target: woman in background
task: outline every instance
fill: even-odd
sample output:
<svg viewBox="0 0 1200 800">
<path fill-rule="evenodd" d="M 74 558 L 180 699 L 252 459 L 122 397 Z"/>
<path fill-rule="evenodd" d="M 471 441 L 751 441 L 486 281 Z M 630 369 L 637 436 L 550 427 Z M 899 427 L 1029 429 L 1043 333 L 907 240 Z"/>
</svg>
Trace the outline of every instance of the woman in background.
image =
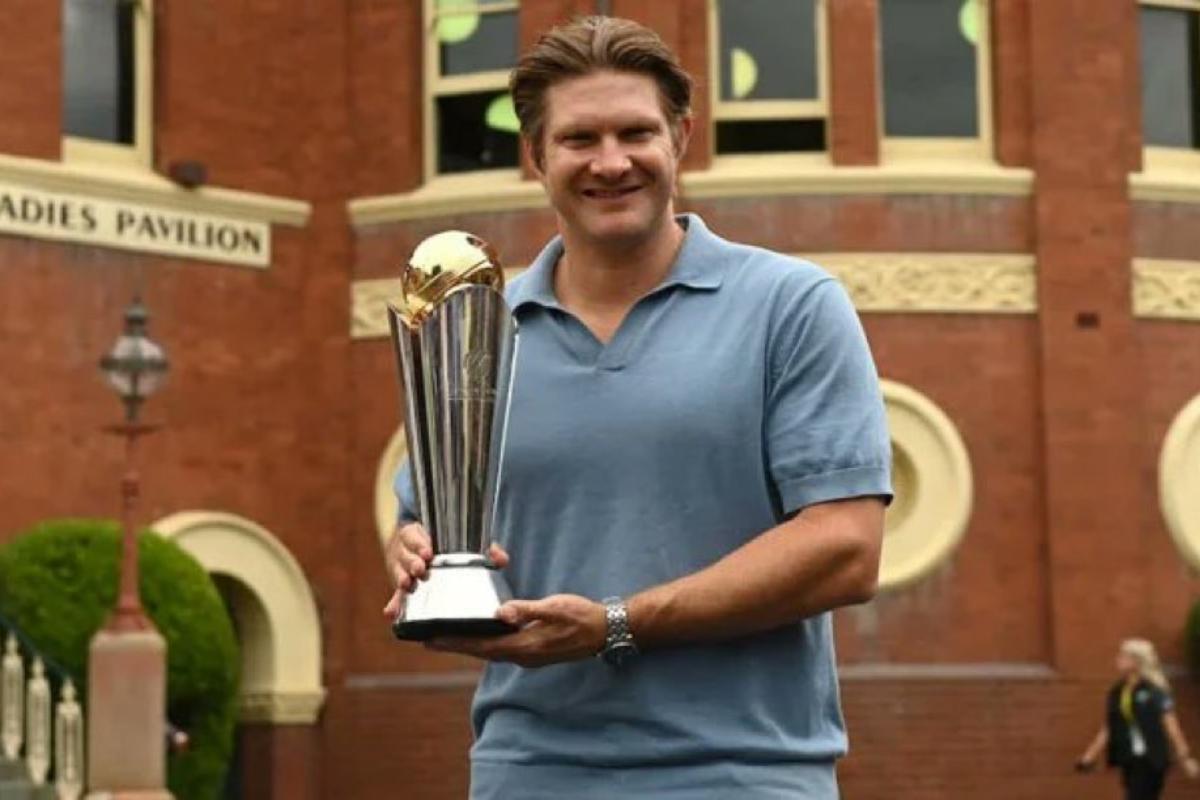
<svg viewBox="0 0 1200 800">
<path fill-rule="evenodd" d="M 1122 643 L 1115 664 L 1121 677 L 1108 693 L 1105 724 L 1076 764 L 1077 769 L 1085 772 L 1094 769 L 1101 751 L 1107 751 L 1107 764 L 1120 768 L 1127 800 L 1159 800 L 1169 764 L 1168 739 L 1180 764 L 1190 779 L 1200 775 L 1200 765 L 1191 755 L 1176 716 L 1168 682 L 1162 671 L 1155 649 L 1150 642 L 1142 639 L 1128 639 Z"/>
</svg>

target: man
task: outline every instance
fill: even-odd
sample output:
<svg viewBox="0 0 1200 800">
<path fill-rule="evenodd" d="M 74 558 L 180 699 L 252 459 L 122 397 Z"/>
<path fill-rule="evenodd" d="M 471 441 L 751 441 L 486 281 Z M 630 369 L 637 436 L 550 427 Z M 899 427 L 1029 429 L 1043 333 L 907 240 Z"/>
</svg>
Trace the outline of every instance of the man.
<svg viewBox="0 0 1200 800">
<path fill-rule="evenodd" d="M 521 328 L 521 350 L 511 408 L 493 558 L 503 567 L 517 597 L 499 610 L 519 631 L 503 637 L 436 641 L 430 646 L 488 660 L 473 706 L 472 798 L 498 800 L 615 798 L 836 798 L 834 763 L 847 747 L 838 701 L 829 609 L 868 600 L 875 591 L 885 503 L 890 499 L 889 444 L 878 381 L 857 316 L 840 285 L 814 265 L 722 240 L 695 215 L 675 216 L 673 198 L 679 164 L 691 131 L 690 80 L 657 36 L 634 22 L 592 17 L 549 31 L 519 63 L 510 81 L 527 152 L 547 193 L 561 232 L 506 293 Z M 394 617 L 433 557 L 427 534 L 412 520 L 412 490 L 403 471 L 398 484 L 403 518 L 388 551 L 398 590 L 384 611 Z"/>
</svg>

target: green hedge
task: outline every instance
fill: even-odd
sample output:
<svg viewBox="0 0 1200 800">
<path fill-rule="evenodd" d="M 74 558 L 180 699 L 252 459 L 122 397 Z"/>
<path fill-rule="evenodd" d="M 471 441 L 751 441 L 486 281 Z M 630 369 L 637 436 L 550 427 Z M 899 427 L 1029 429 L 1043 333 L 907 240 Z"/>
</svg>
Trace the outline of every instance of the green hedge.
<svg viewBox="0 0 1200 800">
<path fill-rule="evenodd" d="M 178 800 L 210 800 L 221 795 L 226 769 L 231 759 L 236 721 L 239 656 L 236 637 L 223 601 L 205 570 L 178 546 L 154 534 L 139 536 L 141 602 L 168 644 L 168 718 L 190 734 L 190 749 L 168 757 L 168 786 Z M 117 523 L 106 520 L 68 519 L 43 522 L 0 548 L 0 612 L 22 629 L 44 653 L 84 683 L 87 676 L 86 661 L 90 638 L 106 619 L 116 598 L 121 534 Z"/>
</svg>

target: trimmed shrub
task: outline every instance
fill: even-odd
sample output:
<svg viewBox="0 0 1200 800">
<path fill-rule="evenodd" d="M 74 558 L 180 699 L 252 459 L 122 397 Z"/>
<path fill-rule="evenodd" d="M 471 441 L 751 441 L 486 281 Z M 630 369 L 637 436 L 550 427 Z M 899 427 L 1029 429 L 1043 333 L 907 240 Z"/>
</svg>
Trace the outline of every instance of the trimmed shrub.
<svg viewBox="0 0 1200 800">
<path fill-rule="evenodd" d="M 168 786 L 178 800 L 208 800 L 221 795 L 225 774 L 231 759 L 236 721 L 239 656 L 235 633 L 223 601 L 205 570 L 178 546 L 147 531 L 139 537 L 140 599 L 168 646 L 167 703 L 169 719 L 191 736 L 189 750 L 168 757 Z M 121 542 L 120 524 L 110 520 L 66 519 L 42 522 L 0 548 L 0 611 L 26 633 L 44 654 L 70 672 L 81 685 L 86 683 L 88 646 L 92 635 L 106 620 L 116 600 Z M 79 691 L 86 697 L 86 684 Z"/>
</svg>

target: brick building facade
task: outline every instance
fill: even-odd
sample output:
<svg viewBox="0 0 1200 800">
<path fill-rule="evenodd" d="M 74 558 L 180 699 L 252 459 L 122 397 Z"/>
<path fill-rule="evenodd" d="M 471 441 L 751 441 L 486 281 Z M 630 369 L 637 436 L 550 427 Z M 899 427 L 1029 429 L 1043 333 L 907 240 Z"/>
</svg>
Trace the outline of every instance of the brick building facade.
<svg viewBox="0 0 1200 800">
<path fill-rule="evenodd" d="M 507 14 L 521 44 L 555 21 L 600 10 L 651 24 L 701 80 L 681 199 L 719 233 L 826 263 L 852 290 L 897 414 L 913 394 L 917 434 L 899 444 L 900 495 L 890 523 L 891 577 L 871 606 L 838 612 L 838 644 L 853 751 L 840 770 L 846 798 L 1115 798 L 1115 780 L 1071 775 L 1070 764 L 1095 730 L 1117 642 L 1134 633 L 1154 640 L 1172 665 L 1183 663 L 1182 622 L 1196 594 L 1200 547 L 1200 416 L 1190 404 L 1200 395 L 1200 9 L 1197 0 L 971 0 L 954 8 L 972 48 L 975 121 L 950 135 L 888 135 L 913 121 L 888 114 L 889 69 L 901 48 L 887 0 L 826 0 L 813 4 L 815 96 L 754 106 L 753 89 L 721 89 L 721 16 L 715 0 L 521 0 L 484 10 L 496 23 Z M 495 91 L 493 70 L 442 75 L 465 28 L 442 35 L 433 0 L 141 1 L 149 50 L 149 139 L 132 142 L 133 163 L 91 158 L 64 136 L 64 2 L 6 0 L 0 29 L 0 190 L 15 200 L 128 203 L 139 209 L 267 226 L 270 250 L 250 266 L 178 244 L 101 241 L 0 215 L 0 359 L 7 367 L 0 403 L 0 540 L 48 516 L 116 514 L 120 448 L 98 432 L 118 411 L 94 369 L 136 287 L 174 364 L 168 388 L 149 407 L 167 426 L 145 444 L 144 516 L 210 532 L 221 526 L 280 545 L 308 585 L 291 599 L 307 603 L 316 648 L 312 681 L 291 684 L 280 646 L 244 704 L 244 795 L 249 798 L 450 798 L 464 796 L 473 664 L 394 643 L 380 612 L 388 593 L 379 535 L 400 415 L 393 354 L 380 325 L 380 298 L 393 291 L 399 263 L 425 235 L 452 227 L 493 241 L 509 265 L 526 265 L 555 227 L 538 187 L 515 163 L 484 172 L 448 168 L 442 116 L 461 113 L 450 97 Z M 1155 142 L 1147 14 L 1191 30 L 1192 143 Z M 817 136 L 790 150 L 738 154 L 739 124 L 749 120 Z M 1177 689 L 1185 730 L 1200 744 L 1200 695 L 1181 677 Z M 246 574 L 240 578 L 282 626 L 286 602 Z M 943 541 L 927 547 L 915 518 L 945 529 Z M 200 166 L 203 187 L 182 188 L 177 179 Z"/>
</svg>

